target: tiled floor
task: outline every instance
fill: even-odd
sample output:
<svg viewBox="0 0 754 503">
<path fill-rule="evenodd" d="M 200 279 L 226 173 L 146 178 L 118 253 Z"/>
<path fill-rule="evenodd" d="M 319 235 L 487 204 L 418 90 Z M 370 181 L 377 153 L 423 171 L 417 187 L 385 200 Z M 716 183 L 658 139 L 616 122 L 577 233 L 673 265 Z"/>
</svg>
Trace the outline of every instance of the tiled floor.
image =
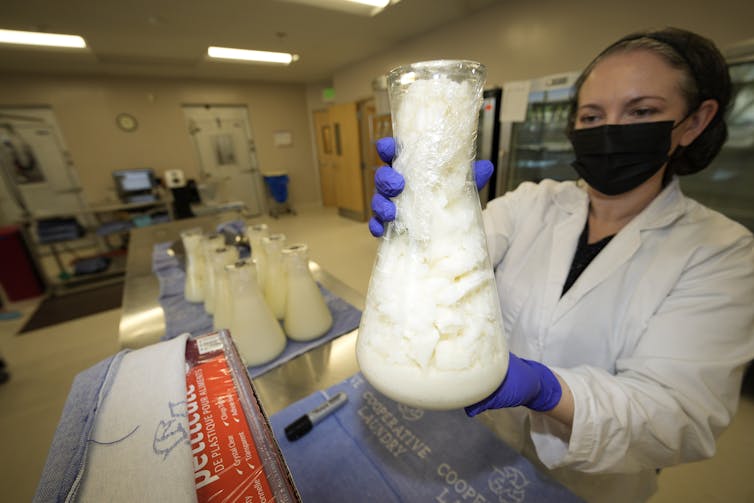
<svg viewBox="0 0 754 503">
<path fill-rule="evenodd" d="M 15 335 L 36 306 L 36 302 L 32 301 L 10 306 L 26 314 L 23 318 L 11 321 L 0 321 L 0 352 L 9 364 L 12 375 L 11 380 L 0 387 L 0 465 L 1 501 L 16 502 L 29 501 L 34 493 L 56 425 L 71 383 L 76 374 L 117 351 L 117 334 L 121 311 L 117 309 L 17 336 Z M 660 478 L 660 492 L 652 499 L 652 503 L 679 502 L 754 502 L 754 478 L 751 474 L 754 461 L 754 399 L 744 398 L 733 424 L 722 436 L 717 456 L 711 460 L 664 470 Z M 365 224 L 341 218 L 332 210 L 322 209 L 299 210 L 298 216 L 284 216 L 277 220 L 266 220 L 273 231 L 286 233 L 290 242 L 304 242 L 309 244 L 311 257 L 327 270 L 359 292 L 365 293 L 378 242 L 368 234 Z"/>
</svg>

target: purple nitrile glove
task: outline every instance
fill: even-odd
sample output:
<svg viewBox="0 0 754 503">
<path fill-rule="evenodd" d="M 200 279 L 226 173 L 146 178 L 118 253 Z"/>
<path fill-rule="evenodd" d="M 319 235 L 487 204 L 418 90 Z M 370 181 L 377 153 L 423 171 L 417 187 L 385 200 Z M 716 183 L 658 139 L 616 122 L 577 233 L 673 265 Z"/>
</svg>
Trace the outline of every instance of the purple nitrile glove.
<svg viewBox="0 0 754 503">
<path fill-rule="evenodd" d="M 395 141 L 393 137 L 384 137 L 379 139 L 375 143 L 375 147 L 379 157 L 384 163 L 391 164 L 393 159 L 395 156 Z"/>
<path fill-rule="evenodd" d="M 376 141 L 376 149 L 380 159 L 389 164 L 378 169 L 375 174 L 375 185 L 377 193 L 373 197 L 371 204 L 374 215 L 369 222 L 370 232 L 376 237 L 382 236 L 384 232 L 384 224 L 395 219 L 396 212 L 395 205 L 389 198 L 394 197 L 401 193 L 405 185 L 405 181 L 402 175 L 389 166 L 395 155 L 395 140 L 390 136 Z M 489 160 L 480 160 L 474 162 L 474 178 L 478 190 L 485 186 L 492 175 L 494 167 Z"/>
<path fill-rule="evenodd" d="M 557 378 L 549 368 L 538 362 L 519 358 L 511 352 L 507 374 L 499 388 L 489 396 L 478 403 L 465 407 L 466 415 L 472 417 L 488 409 L 493 409 L 520 406 L 525 406 L 533 410 L 542 412 L 552 410 L 559 402 L 562 395 L 562 388 Z"/>
</svg>

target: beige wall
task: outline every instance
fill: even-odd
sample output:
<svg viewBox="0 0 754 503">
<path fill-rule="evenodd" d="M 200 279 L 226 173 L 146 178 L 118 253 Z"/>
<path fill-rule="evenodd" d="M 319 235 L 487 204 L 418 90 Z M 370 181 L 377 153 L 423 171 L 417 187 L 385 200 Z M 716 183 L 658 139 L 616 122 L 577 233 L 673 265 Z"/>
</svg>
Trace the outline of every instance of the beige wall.
<svg viewBox="0 0 754 503">
<path fill-rule="evenodd" d="M 52 105 L 78 171 L 88 200 L 93 203 L 114 195 L 110 171 L 130 167 L 152 167 L 159 172 L 173 168 L 183 169 L 190 178 L 198 175 L 198 161 L 185 127 L 180 106 L 185 103 L 239 104 L 247 105 L 262 171 L 286 169 L 291 175 L 290 199 L 293 204 L 317 204 L 321 199 L 310 124 L 312 110 L 327 106 L 321 102 L 321 89 L 330 83 L 299 85 L 110 77 L 52 77 L 5 75 L 0 80 L 0 105 Z M 487 8 L 468 19 L 404 42 L 399 47 L 341 69 L 333 77 L 337 103 L 354 101 L 371 96 L 372 79 L 398 65 L 413 61 L 441 58 L 459 58 L 479 60 L 488 66 L 488 87 L 515 80 L 580 69 L 604 46 L 627 32 L 648 27 L 674 25 L 694 30 L 713 39 L 722 48 L 754 36 L 754 3 L 750 0 L 623 1 L 587 0 L 539 0 L 535 2 L 508 0 Z M 135 115 L 140 127 L 135 133 L 120 132 L 115 125 L 115 116 L 122 111 Z M 272 145 L 273 131 L 286 130 L 293 132 L 294 147 L 278 149 Z"/>
<path fill-rule="evenodd" d="M 352 101 L 372 95 L 370 85 L 373 78 L 401 64 L 430 59 L 470 59 L 479 61 L 488 66 L 488 88 L 510 81 L 581 69 L 605 46 L 627 33 L 646 28 L 660 28 L 670 25 L 689 29 L 711 38 L 723 49 L 731 44 L 754 37 L 754 3 L 750 0 L 625 0 L 620 2 L 609 0 L 540 0 L 534 1 L 506 0 L 490 7 L 465 20 L 402 43 L 398 47 L 342 69 L 333 76 L 338 102 Z"/>
<path fill-rule="evenodd" d="M 4 75 L 0 82 L 0 105 L 52 105 L 76 167 L 88 201 L 93 203 L 114 197 L 111 171 L 118 169 L 137 167 L 153 167 L 158 174 L 169 169 L 183 169 L 188 178 L 197 178 L 199 171 L 198 159 L 184 122 L 181 104 L 224 104 L 245 105 L 249 112 L 251 128 L 256 141 L 260 171 L 287 170 L 291 178 L 290 201 L 294 204 L 318 203 L 320 197 L 312 156 L 307 109 L 306 87 L 302 85 L 270 84 L 241 82 L 226 83 L 161 79 L 110 77 L 49 77 L 14 75 Z M 116 127 L 115 116 L 123 111 L 137 117 L 139 127 L 136 132 L 126 133 Z M 278 148 L 273 146 L 273 131 L 290 130 L 293 136 L 293 147 Z"/>
</svg>

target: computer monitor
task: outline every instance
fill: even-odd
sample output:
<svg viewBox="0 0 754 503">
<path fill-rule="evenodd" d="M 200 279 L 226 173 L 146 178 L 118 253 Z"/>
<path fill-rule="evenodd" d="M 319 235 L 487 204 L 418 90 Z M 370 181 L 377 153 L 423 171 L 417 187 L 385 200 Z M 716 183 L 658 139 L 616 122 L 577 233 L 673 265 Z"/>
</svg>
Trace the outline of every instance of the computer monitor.
<svg viewBox="0 0 754 503">
<path fill-rule="evenodd" d="M 113 172 L 113 176 L 115 183 L 117 194 L 123 203 L 130 203 L 151 202 L 156 199 L 153 190 L 155 186 L 155 179 L 153 170 L 149 168 L 141 168 L 137 169 L 129 169 L 117 170 Z"/>
</svg>

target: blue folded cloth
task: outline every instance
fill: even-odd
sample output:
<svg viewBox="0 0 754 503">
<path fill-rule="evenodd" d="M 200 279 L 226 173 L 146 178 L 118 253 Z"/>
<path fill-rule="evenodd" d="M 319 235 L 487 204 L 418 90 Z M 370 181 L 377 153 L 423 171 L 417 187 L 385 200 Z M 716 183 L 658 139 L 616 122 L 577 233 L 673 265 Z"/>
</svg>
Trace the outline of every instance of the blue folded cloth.
<svg viewBox="0 0 754 503">
<path fill-rule="evenodd" d="M 213 318 L 207 314 L 202 303 L 192 303 L 185 300 L 184 295 L 185 273 L 177 259 L 166 252 L 171 248 L 172 242 L 156 244 L 153 249 L 152 262 L 152 269 L 157 277 L 160 287 L 158 299 L 165 315 L 166 330 L 161 340 L 171 339 L 183 333 L 198 335 L 211 331 L 213 327 Z"/>
<path fill-rule="evenodd" d="M 97 409 L 107 395 L 121 362 L 122 358 L 129 350 L 124 350 L 77 375 L 73 382 L 57 427 L 33 502 L 55 502 L 66 501 L 70 492 L 75 494 L 86 460 L 87 447 L 94 424 Z"/>
<path fill-rule="evenodd" d="M 40 243 L 52 243 L 60 241 L 73 240 L 81 237 L 84 233 L 84 229 L 75 218 L 53 218 L 41 220 L 37 222 L 37 233 Z"/>
<path fill-rule="evenodd" d="M 77 259 L 74 263 L 74 274 L 77 275 L 92 274 L 104 271 L 109 267 L 111 260 L 109 257 L 98 256 L 100 257 L 93 257 Z"/>
<path fill-rule="evenodd" d="M 98 227 L 96 233 L 100 236 L 105 236 L 113 234 L 122 232 L 129 231 L 133 226 L 132 222 L 128 221 L 111 221 L 103 224 Z"/>
<path fill-rule="evenodd" d="M 531 463 L 503 442 L 478 420 L 468 418 L 462 410 L 446 411 L 426 411 L 399 404 L 381 395 L 359 373 L 326 390 L 314 394 L 273 415 L 271 419 L 273 430 L 303 501 L 458 502 L 462 501 L 509 502 L 551 502 L 569 503 L 583 501 L 564 487 L 536 469 Z M 314 426 L 308 434 L 291 443 L 284 435 L 285 427 L 342 390 L 349 396 L 344 406 Z"/>
<path fill-rule="evenodd" d="M 153 262 L 152 269 L 158 279 L 160 286 L 159 302 L 164 312 L 166 331 L 161 340 L 171 339 L 183 333 L 189 333 L 194 336 L 209 332 L 213 329 L 213 317 L 205 312 L 203 304 L 185 301 L 184 294 L 185 273 L 177 259 L 167 253 L 172 243 L 159 243 L 154 246 L 152 258 Z M 289 340 L 282 354 L 272 361 L 265 364 L 247 368 L 251 377 L 255 378 L 288 361 L 335 338 L 350 332 L 357 328 L 360 322 L 361 312 L 353 306 L 320 285 L 320 289 L 333 317 L 333 325 L 327 333 L 314 340 L 303 342 Z"/>
<path fill-rule="evenodd" d="M 152 271 L 158 276 L 157 271 L 164 269 L 176 268 L 182 271 L 178 260 L 167 252 L 172 248 L 173 242 L 164 242 L 154 245 L 152 255 Z M 162 296 L 162 291 L 160 295 Z"/>
<path fill-rule="evenodd" d="M 167 213 L 159 213 L 152 215 L 152 223 L 154 224 L 163 223 L 171 221 L 171 216 Z"/>
<path fill-rule="evenodd" d="M 243 234 L 245 229 L 245 224 L 243 220 L 238 219 L 219 224 L 216 228 L 216 232 L 221 233 L 235 235 Z"/>
<path fill-rule="evenodd" d="M 82 236 L 76 231 L 72 231 L 63 230 L 59 231 L 45 231 L 39 233 L 39 239 L 40 243 L 52 243 L 56 242 L 73 240 L 77 239 Z"/>
</svg>

